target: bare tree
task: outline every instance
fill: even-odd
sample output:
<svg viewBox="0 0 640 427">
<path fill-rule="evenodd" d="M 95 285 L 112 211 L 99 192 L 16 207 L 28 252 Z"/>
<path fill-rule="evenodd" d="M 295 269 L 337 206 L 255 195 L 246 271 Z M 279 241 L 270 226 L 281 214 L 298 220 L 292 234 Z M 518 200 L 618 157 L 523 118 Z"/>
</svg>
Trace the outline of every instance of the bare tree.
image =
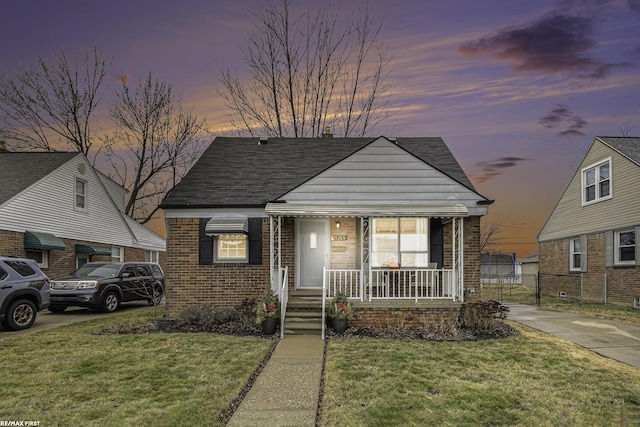
<svg viewBox="0 0 640 427">
<path fill-rule="evenodd" d="M 99 102 L 99 91 L 106 74 L 106 62 L 101 53 L 94 49 L 93 53 L 86 50 L 83 55 L 68 59 L 66 54 L 62 51 L 56 53 L 54 59 L 50 61 L 40 57 L 35 67 L 23 69 L 14 79 L 0 74 L 0 137 L 16 150 L 37 150 L 54 151 L 71 149 L 82 153 L 88 157 L 93 145 L 91 129 L 93 114 Z"/>
<path fill-rule="evenodd" d="M 149 221 L 157 211 L 161 200 L 181 179 L 204 151 L 203 137 L 206 130 L 206 122 L 191 112 L 183 109 L 180 102 L 174 97 L 171 85 L 153 79 L 150 72 L 148 78 L 140 80 L 133 92 L 124 78 L 109 113 L 116 126 L 114 133 L 108 138 L 111 143 L 105 153 L 112 167 L 111 178 L 130 191 L 125 210 L 126 214 L 143 224 Z"/>
<path fill-rule="evenodd" d="M 502 225 L 493 223 L 481 223 L 480 247 L 481 253 L 485 253 L 490 251 L 497 243 L 500 239 L 496 236 L 502 231 Z"/>
<path fill-rule="evenodd" d="M 295 18 L 291 16 L 291 0 L 282 0 L 278 6 L 267 6 L 256 15 L 255 32 L 250 35 L 246 47 L 241 49 L 249 74 L 249 82 L 244 82 L 228 69 L 220 73 L 219 79 L 223 85 L 220 95 L 232 113 L 232 122 L 240 133 L 246 132 L 252 135 L 307 137 L 320 137 L 326 128 L 342 136 L 362 136 L 372 133 L 377 125 L 391 114 L 384 94 L 391 88 L 385 81 L 390 60 L 387 51 L 378 39 L 381 27 L 372 20 L 366 7 L 361 12 L 358 19 L 340 22 L 338 18 L 339 10 L 333 13 L 327 9 L 314 14 L 305 12 Z"/>
</svg>

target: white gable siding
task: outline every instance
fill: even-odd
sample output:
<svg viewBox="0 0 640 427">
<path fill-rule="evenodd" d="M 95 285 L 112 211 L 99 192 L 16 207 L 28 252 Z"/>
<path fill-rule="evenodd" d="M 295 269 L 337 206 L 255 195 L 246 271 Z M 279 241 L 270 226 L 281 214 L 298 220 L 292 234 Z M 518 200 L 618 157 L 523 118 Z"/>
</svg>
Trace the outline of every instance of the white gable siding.
<svg viewBox="0 0 640 427">
<path fill-rule="evenodd" d="M 127 190 L 107 176 L 96 170 L 98 176 L 105 187 L 110 196 L 118 208 L 121 212 L 125 212 L 125 201 Z"/>
<path fill-rule="evenodd" d="M 385 139 L 380 138 L 342 161 L 283 196 L 279 199 L 295 203 L 354 203 L 358 204 L 393 203 L 416 204 L 438 206 L 452 206 L 461 205 L 471 208 L 477 208 L 477 202 L 483 198 L 479 195 Z"/>
<path fill-rule="evenodd" d="M 27 230 L 50 233 L 60 237 L 100 243 L 108 245 L 132 246 L 133 239 L 117 208 L 108 196 L 104 188 L 86 160 L 82 155 L 78 155 L 3 205 L 0 209 L 0 229 L 22 232 Z M 87 209 L 83 212 L 75 210 L 75 183 L 76 177 L 87 181 Z M 84 172 L 80 172 L 81 168 L 80 164 L 84 164 Z"/>
<path fill-rule="evenodd" d="M 539 241 L 544 241 L 632 226 L 640 224 L 640 167 L 604 144 L 596 140 L 590 148 L 546 222 L 538 236 Z M 612 198 L 582 207 L 582 169 L 605 160 L 611 156 L 611 172 Z"/>
</svg>

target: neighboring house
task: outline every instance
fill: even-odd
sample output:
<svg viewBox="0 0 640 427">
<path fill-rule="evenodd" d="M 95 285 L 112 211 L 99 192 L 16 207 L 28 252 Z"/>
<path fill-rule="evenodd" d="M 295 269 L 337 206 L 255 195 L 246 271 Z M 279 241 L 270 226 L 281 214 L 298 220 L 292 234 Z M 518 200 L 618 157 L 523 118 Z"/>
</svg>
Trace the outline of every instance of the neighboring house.
<svg viewBox="0 0 640 427">
<path fill-rule="evenodd" d="M 167 225 L 166 309 L 168 317 L 176 317 L 187 305 L 207 303 L 231 307 L 245 300 L 259 297 L 269 285 L 277 290 L 282 282 L 287 284 L 287 292 L 320 293 L 324 283 L 330 296 L 340 288 L 358 305 L 356 323 L 387 326 L 421 325 L 438 317 L 437 308 L 457 308 L 464 295 L 464 280 L 478 279 L 480 260 L 480 217 L 487 214 L 491 202 L 477 192 L 441 138 L 225 138 L 216 138 L 187 175 L 162 203 Z"/>
<path fill-rule="evenodd" d="M 520 259 L 521 269 L 522 274 L 523 278 L 523 284 L 531 284 L 535 285 L 535 282 L 537 279 L 539 268 L 539 258 L 537 254 L 532 256 Z"/>
<path fill-rule="evenodd" d="M 85 262 L 98 260 L 137 261 L 155 261 L 163 263 L 166 246 L 164 239 L 123 213 L 125 190 L 107 177 L 93 169 L 83 154 L 75 152 L 10 152 L 0 149 L 0 255 L 33 258 L 50 278 L 67 275 Z"/>
<path fill-rule="evenodd" d="M 558 201 L 538 234 L 540 268 L 542 296 L 580 297 L 583 301 L 602 302 L 631 307 L 640 297 L 640 247 L 636 243 L 640 228 L 640 137 L 595 137 Z"/>
</svg>

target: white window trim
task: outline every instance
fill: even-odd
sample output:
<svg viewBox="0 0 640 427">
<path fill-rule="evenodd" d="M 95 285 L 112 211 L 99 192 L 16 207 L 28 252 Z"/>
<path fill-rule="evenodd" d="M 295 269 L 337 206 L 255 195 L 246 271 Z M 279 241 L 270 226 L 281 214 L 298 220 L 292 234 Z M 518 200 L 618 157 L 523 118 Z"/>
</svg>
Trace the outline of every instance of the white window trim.
<svg viewBox="0 0 640 427">
<path fill-rule="evenodd" d="M 151 262 L 158 263 L 159 261 L 159 251 L 147 250 L 145 252 L 145 261 L 147 262 Z"/>
<path fill-rule="evenodd" d="M 213 251 L 214 263 L 245 263 L 245 264 L 249 262 L 249 243 L 248 236 L 245 235 L 245 254 L 244 258 L 221 258 L 218 253 L 218 242 L 220 235 L 216 235 L 213 239 Z"/>
<path fill-rule="evenodd" d="M 124 247 L 120 246 L 112 246 L 111 251 L 111 255 L 112 261 L 117 262 L 124 262 Z M 114 250 L 119 248 L 119 252 L 118 256 L 114 256 Z"/>
<path fill-rule="evenodd" d="M 397 224 L 396 233 L 398 246 L 396 254 L 397 254 L 397 262 L 402 268 L 403 261 L 403 255 L 410 255 L 412 254 L 425 255 L 427 260 L 427 266 L 421 267 L 422 268 L 426 268 L 429 263 L 428 261 L 431 255 L 430 238 L 430 223 L 427 218 L 425 223 L 426 227 L 425 235 L 427 236 L 427 251 L 413 251 L 407 250 L 403 251 L 401 245 L 401 238 L 402 234 L 401 223 L 401 217 L 390 217 L 388 218 L 371 218 L 371 241 L 374 241 L 374 237 L 376 234 L 374 227 L 374 220 L 384 219 L 393 220 L 397 220 Z M 383 250 L 373 250 L 374 242 L 372 244 L 371 254 L 372 260 L 375 258 L 374 254 L 388 252 Z M 372 261 L 371 266 L 377 268 L 389 266 L 383 261 L 379 266 L 377 262 Z M 415 219 L 424 219 L 420 217 L 415 217 Z"/>
<path fill-rule="evenodd" d="M 582 206 L 585 206 L 611 199 L 613 196 L 613 174 L 612 159 L 613 158 L 609 157 L 598 162 L 592 164 L 586 167 L 581 170 L 581 194 Z M 598 197 L 600 191 L 598 178 L 600 174 L 596 173 L 596 181 L 595 185 L 596 191 L 596 199 L 589 201 L 586 200 L 586 181 L 585 176 L 587 171 L 596 168 L 608 162 L 609 164 L 609 194 L 604 197 Z"/>
<path fill-rule="evenodd" d="M 569 263 L 570 267 L 570 271 L 581 271 L 582 257 L 582 249 L 581 247 L 579 252 L 575 252 L 574 249 L 574 242 L 577 240 L 579 243 L 581 239 L 579 237 L 577 238 L 573 238 L 569 239 L 570 249 L 569 251 L 570 257 Z M 574 263 L 574 257 L 576 254 L 580 255 L 580 265 L 575 266 Z"/>
<path fill-rule="evenodd" d="M 632 260 L 622 261 L 620 259 L 620 233 L 633 232 L 635 233 L 635 228 L 628 229 L 620 230 L 614 232 L 614 259 L 615 265 L 620 266 L 627 266 L 631 265 L 632 266 L 636 264 L 636 259 Z M 636 240 L 636 244 L 634 246 L 634 250 L 638 243 L 637 240 L 637 236 L 635 236 Z"/>
<path fill-rule="evenodd" d="M 88 209 L 88 182 L 87 180 L 77 176 L 75 176 L 74 185 L 74 195 L 73 200 L 74 206 L 74 210 L 81 212 L 86 212 Z M 81 195 L 84 197 L 84 207 L 77 207 L 77 199 L 79 195 L 77 191 L 77 182 L 80 181 L 84 183 L 84 194 Z"/>
<path fill-rule="evenodd" d="M 49 252 L 48 250 L 40 249 L 28 249 L 28 251 L 33 252 L 42 252 L 42 262 L 40 263 L 35 260 L 34 260 L 38 266 L 38 267 L 43 268 L 48 268 L 48 258 Z"/>
</svg>

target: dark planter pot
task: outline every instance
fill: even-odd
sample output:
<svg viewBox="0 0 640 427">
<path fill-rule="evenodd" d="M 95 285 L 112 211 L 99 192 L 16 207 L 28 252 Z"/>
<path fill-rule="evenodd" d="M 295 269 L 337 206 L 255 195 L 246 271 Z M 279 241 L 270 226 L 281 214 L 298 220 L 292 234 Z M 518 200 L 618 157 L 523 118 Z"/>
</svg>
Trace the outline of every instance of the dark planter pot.
<svg viewBox="0 0 640 427">
<path fill-rule="evenodd" d="M 347 327 L 347 321 L 348 320 L 344 319 L 333 318 L 332 321 L 332 326 L 335 332 L 339 334 L 342 334 L 346 331 Z"/>
<path fill-rule="evenodd" d="M 263 321 L 261 325 L 263 334 L 268 335 L 272 335 L 275 333 L 276 329 L 279 319 L 274 317 L 270 318 L 268 318 Z"/>
</svg>

